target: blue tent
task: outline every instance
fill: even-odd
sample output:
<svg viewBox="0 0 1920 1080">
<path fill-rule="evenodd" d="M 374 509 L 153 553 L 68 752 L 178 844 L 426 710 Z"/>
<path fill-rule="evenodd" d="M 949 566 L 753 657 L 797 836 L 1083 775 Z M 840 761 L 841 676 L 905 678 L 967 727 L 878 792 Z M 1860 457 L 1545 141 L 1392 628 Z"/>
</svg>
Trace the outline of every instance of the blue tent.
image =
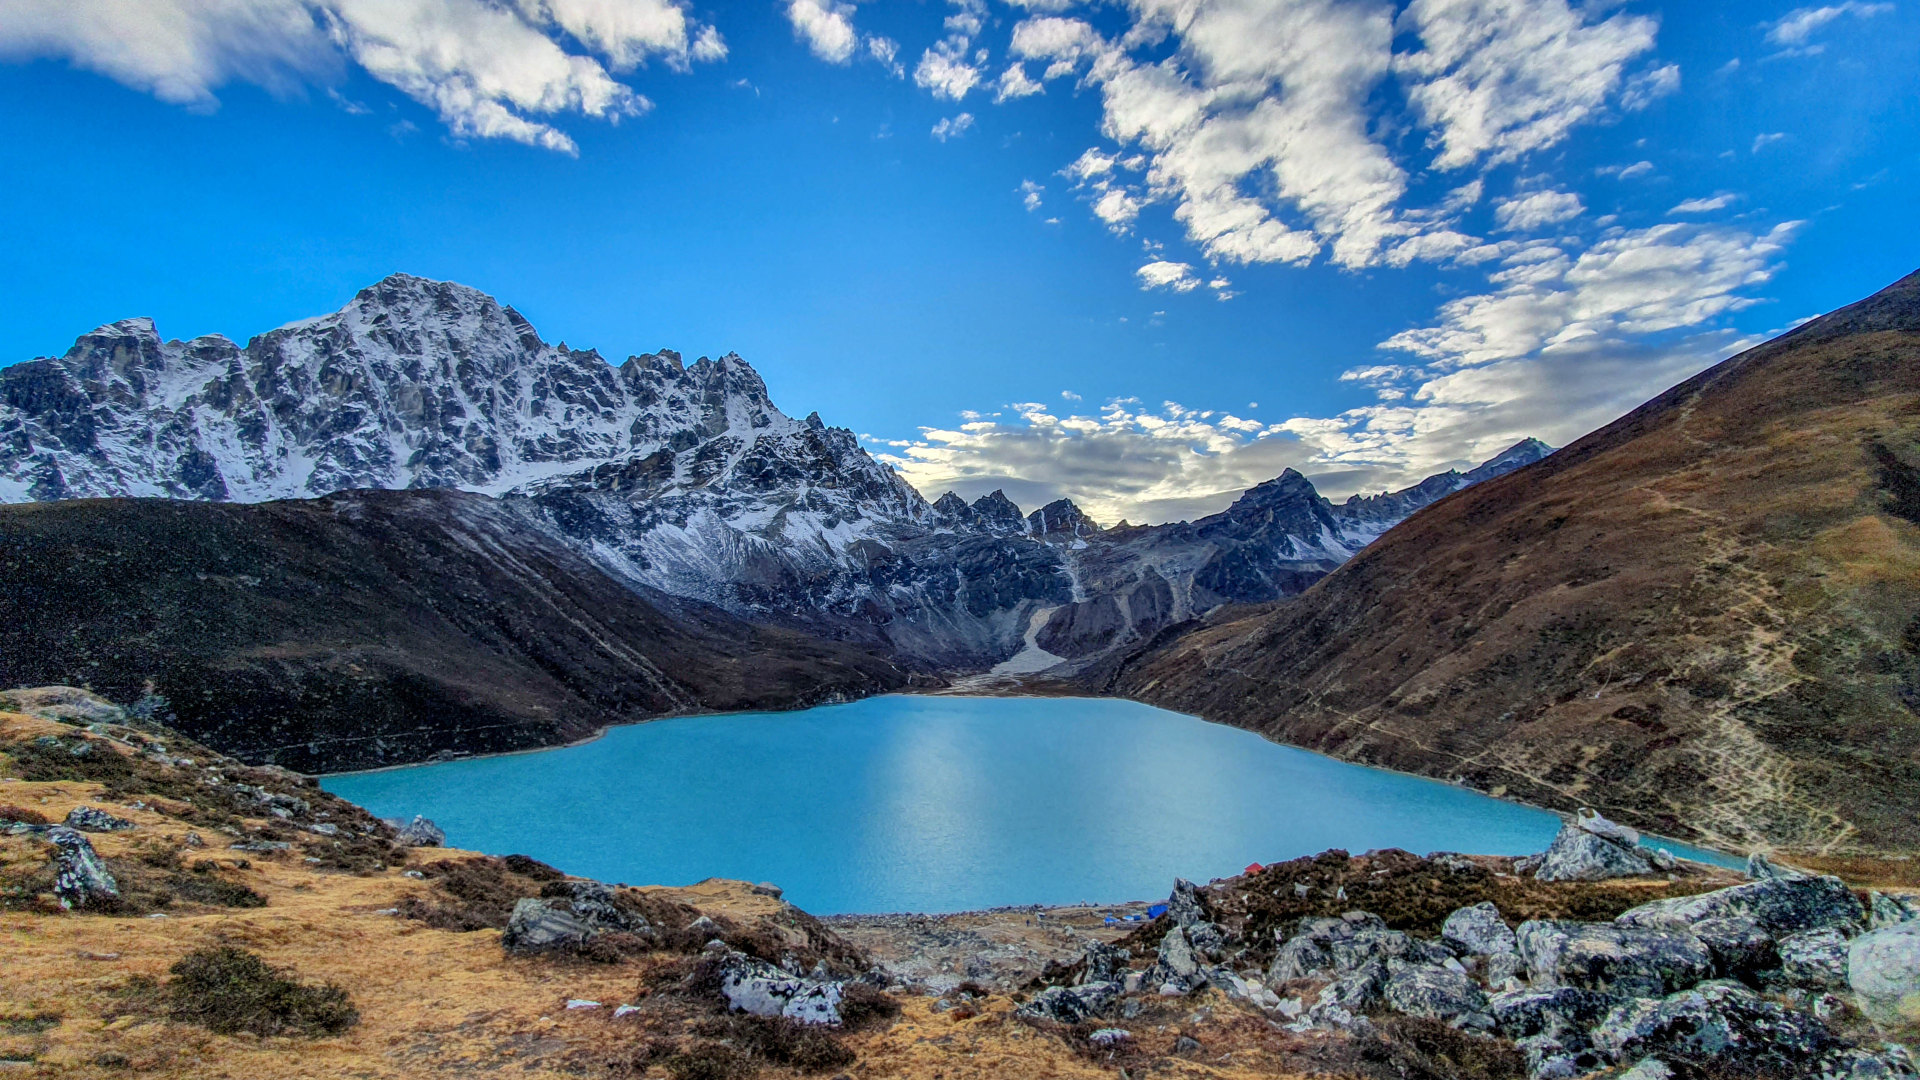
<svg viewBox="0 0 1920 1080">
<path fill-rule="evenodd" d="M 1164 914 L 1168 909 L 1168 904 L 1163 903 L 1149 907 L 1147 914 L 1149 919 L 1155 919 Z"/>
</svg>

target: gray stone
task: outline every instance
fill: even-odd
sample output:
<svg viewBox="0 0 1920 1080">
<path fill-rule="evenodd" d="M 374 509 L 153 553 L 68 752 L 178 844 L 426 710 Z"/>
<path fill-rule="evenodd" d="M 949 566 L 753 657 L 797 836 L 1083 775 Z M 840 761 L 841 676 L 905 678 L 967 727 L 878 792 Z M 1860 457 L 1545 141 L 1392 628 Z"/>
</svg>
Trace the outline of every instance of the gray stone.
<svg viewBox="0 0 1920 1080">
<path fill-rule="evenodd" d="M 1621 995 L 1572 987 L 1561 987 L 1547 990 L 1526 990 L 1497 993 L 1487 1000 L 1487 1010 L 1499 1032 L 1510 1040 L 1547 1033 L 1587 1030 L 1628 999 Z"/>
<path fill-rule="evenodd" d="M 1121 949 L 1101 942 L 1091 942 L 1085 947 L 1082 960 L 1083 970 L 1076 982 L 1083 984 L 1097 982 L 1111 982 L 1124 979 L 1131 956 L 1130 950 Z"/>
<path fill-rule="evenodd" d="M 502 944 L 508 953 L 524 954 L 543 952 L 579 946 L 598 934 L 600 930 L 573 913 L 565 903 L 534 898 L 524 898 L 517 901 L 502 937 Z"/>
<path fill-rule="evenodd" d="M 1889 1045 L 1878 1052 L 1856 1047 L 1832 1051 L 1818 1061 L 1818 1075 L 1821 1080 L 1913 1080 L 1918 1075 L 1913 1060 L 1903 1047 Z"/>
<path fill-rule="evenodd" d="M 1566 1080 L 1589 1073 L 1606 1065 L 1607 1060 L 1582 1033 L 1566 1031 L 1552 1034 L 1538 1034 L 1516 1040 L 1516 1046 L 1526 1055 L 1530 1080 Z"/>
<path fill-rule="evenodd" d="M 1386 981 L 1382 994 L 1388 1006 L 1401 1013 L 1431 1019 L 1449 1021 L 1466 1014 L 1485 1011 L 1487 998 L 1469 976 L 1443 967 L 1430 965 L 1411 965 L 1393 974 Z"/>
<path fill-rule="evenodd" d="M 1492 987 L 1502 987 L 1510 980 L 1517 980 L 1526 972 L 1526 966 L 1516 952 L 1495 953 L 1485 958 L 1483 972 L 1486 983 Z"/>
<path fill-rule="evenodd" d="M 403 845 L 413 847 L 435 847 L 444 846 L 446 838 L 444 832 L 433 821 L 417 814 L 411 820 L 403 823 L 394 818 L 387 822 L 395 828 L 395 839 Z"/>
<path fill-rule="evenodd" d="M 1197 1039 L 1187 1035 L 1181 1035 L 1175 1040 L 1173 1052 L 1178 1055 L 1190 1054 L 1201 1050 L 1201 1045 Z"/>
<path fill-rule="evenodd" d="M 1705 919 L 1743 916 L 1753 920 L 1775 938 L 1807 930 L 1829 928 L 1852 934 L 1860 928 L 1865 913 L 1850 889 L 1838 877 L 1770 877 L 1702 894 L 1653 901 L 1628 910 L 1615 919 L 1622 925 L 1684 929 Z"/>
<path fill-rule="evenodd" d="M 1712 976 L 1712 957 L 1706 946 L 1690 934 L 1635 926 L 1551 921 L 1529 921 L 1517 930 L 1518 952 L 1527 963 L 1533 984 L 1540 988 L 1571 986 L 1649 998 L 1668 994 Z"/>
<path fill-rule="evenodd" d="M 1161 941 L 1158 950 L 1157 969 L 1166 977 L 1177 977 L 1190 982 L 1199 970 L 1199 963 L 1188 943 L 1184 929 L 1176 925 L 1168 931 Z"/>
<path fill-rule="evenodd" d="M 1665 1061 L 1714 1066 L 1730 1072 L 1808 1076 L 1810 1063 L 1843 1046 L 1815 1017 L 1782 1007 L 1731 981 L 1712 981 L 1658 1000 L 1636 1000 L 1616 1009 L 1591 1031 L 1595 1045 L 1622 1061 L 1655 1054 Z"/>
<path fill-rule="evenodd" d="M 555 882 L 549 889 L 554 895 L 540 898 L 523 898 L 516 903 L 502 937 L 502 945 L 509 953 L 528 954 L 575 948 L 606 932 L 648 933 L 650 928 L 645 919 L 620 907 L 609 889 L 600 883 L 588 881 Z"/>
<path fill-rule="evenodd" d="M 1920 1020 L 1920 922 L 1899 924 L 1871 931 L 1854 938 L 1848 948 L 1848 981 L 1864 1013 L 1880 1024 L 1911 1024 Z"/>
<path fill-rule="evenodd" d="M 1123 1046 L 1132 1041 L 1131 1032 L 1125 1029 L 1115 1028 L 1100 1028 L 1089 1034 L 1088 1041 L 1093 1046 L 1103 1048 L 1113 1048 Z"/>
<path fill-rule="evenodd" d="M 783 898 L 784 892 L 780 886 L 767 882 L 762 882 L 752 886 L 751 891 L 757 895 L 769 896 L 775 899 Z"/>
<path fill-rule="evenodd" d="M 1671 1068 L 1658 1058 L 1648 1057 L 1641 1060 L 1620 1074 L 1614 1080 L 1672 1080 L 1674 1074 Z"/>
<path fill-rule="evenodd" d="M 55 894 L 64 910 L 109 907 L 117 903 L 121 895 L 115 880 L 84 835 L 66 826 L 45 827 L 41 835 L 55 848 L 52 856 L 55 868 Z"/>
<path fill-rule="evenodd" d="M 89 806 L 77 806 L 66 816 L 65 823 L 68 827 L 89 832 L 108 832 L 132 830 L 138 826 L 133 822 L 110 814 L 97 808 Z"/>
<path fill-rule="evenodd" d="M 1290 939 L 1276 950 L 1275 958 L 1268 972 L 1268 982 L 1279 983 L 1296 979 L 1309 978 L 1332 969 L 1332 957 L 1326 943 L 1303 935 Z"/>
<path fill-rule="evenodd" d="M 1712 956 L 1716 976 L 1752 982 L 1757 980 L 1761 973 L 1779 969 L 1780 959 L 1774 941 L 1755 920 L 1743 916 L 1704 919 L 1689 926 L 1688 930 L 1707 947 Z"/>
<path fill-rule="evenodd" d="M 1096 982 L 1074 987 L 1047 987 L 1017 1009 L 1016 1014 L 1023 1018 L 1048 1020 L 1065 1024 L 1075 1024 L 1107 1014 L 1122 992 L 1121 984 L 1112 982 Z"/>
<path fill-rule="evenodd" d="M 1384 964 L 1376 962 L 1342 975 L 1322 989 L 1318 999 L 1318 1005 L 1336 1005 L 1351 1012 L 1363 1012 L 1374 1007 L 1382 1000 L 1382 987 L 1390 976 Z"/>
<path fill-rule="evenodd" d="M 1651 874 L 1651 864 L 1633 849 L 1593 833 L 1572 822 L 1563 827 L 1543 855 L 1535 876 L 1538 880 L 1550 882 L 1575 881 L 1594 881 Z"/>
<path fill-rule="evenodd" d="M 718 962 L 722 995 L 732 1009 L 758 1016 L 783 1017 L 803 1024 L 839 1026 L 842 1020 L 838 1007 L 842 998 L 843 984 L 793 975 L 763 961 L 729 950 L 722 954 Z"/>
<path fill-rule="evenodd" d="M 1798 933 L 1780 939 L 1778 946 L 1783 980 L 1791 986 L 1812 990 L 1836 990 L 1846 988 L 1848 977 L 1848 941 L 1838 930 L 1822 929 Z"/>
<path fill-rule="evenodd" d="M 1329 948 L 1335 971 L 1343 973 L 1352 971 L 1373 963 L 1406 957 L 1411 949 L 1411 940 L 1405 932 L 1368 928 L 1358 931 L 1351 936 L 1330 941 Z"/>
<path fill-rule="evenodd" d="M 1586 832 L 1629 848 L 1638 847 L 1641 842 L 1641 834 L 1633 828 L 1610 821 L 1598 812 L 1589 808 L 1582 808 L 1577 811 L 1573 824 Z"/>
<path fill-rule="evenodd" d="M 1778 878 L 1793 879 L 1807 876 L 1799 871 L 1774 865 L 1763 852 L 1755 851 L 1749 855 L 1746 872 L 1748 877 L 1757 880 L 1765 880 Z"/>
<path fill-rule="evenodd" d="M 1869 893 L 1869 907 L 1871 927 L 1877 929 L 1910 921 L 1920 916 L 1920 909 L 1907 897 L 1890 895 L 1875 891 Z"/>
<path fill-rule="evenodd" d="M 1192 882 L 1180 877 L 1176 881 L 1168 902 L 1167 917 L 1177 926 L 1184 928 L 1208 921 L 1204 906 L 1199 897 L 1197 886 Z"/>
<path fill-rule="evenodd" d="M 292 849 L 292 843 L 284 841 L 255 840 L 237 843 L 229 845 L 229 849 L 251 853 L 264 854 L 286 851 Z"/>
<path fill-rule="evenodd" d="M 1441 939 L 1463 954 L 1473 956 L 1490 956 L 1497 953 L 1513 953 L 1517 948 L 1515 934 L 1503 919 L 1495 905 L 1490 902 L 1482 902 L 1471 906 L 1460 908 L 1448 916 L 1441 929 Z"/>
</svg>

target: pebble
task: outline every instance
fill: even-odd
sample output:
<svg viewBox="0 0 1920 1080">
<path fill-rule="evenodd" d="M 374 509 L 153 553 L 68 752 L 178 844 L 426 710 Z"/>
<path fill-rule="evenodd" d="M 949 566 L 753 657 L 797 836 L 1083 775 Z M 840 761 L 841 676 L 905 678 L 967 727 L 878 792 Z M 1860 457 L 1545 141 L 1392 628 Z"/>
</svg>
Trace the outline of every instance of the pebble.
<svg viewBox="0 0 1920 1080">
<path fill-rule="evenodd" d="M 601 1007 L 601 1003 L 597 1001 L 585 999 L 569 999 L 566 1003 L 565 1007 L 569 1010 L 586 1010 L 597 1009 Z"/>
<path fill-rule="evenodd" d="M 638 1006 L 630 1004 L 622 1004 L 614 1010 L 613 1016 L 616 1020 L 641 1011 Z"/>
</svg>

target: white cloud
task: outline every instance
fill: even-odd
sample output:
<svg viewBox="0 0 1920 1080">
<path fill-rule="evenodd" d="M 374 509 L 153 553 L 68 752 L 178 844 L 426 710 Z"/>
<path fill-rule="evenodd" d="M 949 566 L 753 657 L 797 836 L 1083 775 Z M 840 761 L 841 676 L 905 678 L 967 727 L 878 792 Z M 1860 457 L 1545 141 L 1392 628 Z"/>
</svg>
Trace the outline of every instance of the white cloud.
<svg viewBox="0 0 1920 1080">
<path fill-rule="evenodd" d="M 1291 466 L 1305 472 L 1330 497 L 1406 486 L 1445 468 L 1470 466 L 1531 435 L 1560 446 L 1616 418 L 1661 391 L 1752 342 L 1714 324 L 1721 316 L 1754 303 L 1749 292 L 1770 279 L 1795 223 L 1757 234 L 1726 227 L 1669 225 L 1612 232 L 1581 253 L 1540 242 L 1520 246 L 1502 260 L 1494 291 L 1449 302 L 1436 324 L 1394 336 L 1381 346 L 1400 358 L 1353 369 L 1342 378 L 1370 389 L 1376 401 L 1330 417 L 1297 416 L 1271 424 L 1168 402 L 1152 410 L 1131 399 L 1111 402 L 1094 416 L 1058 416 L 1043 405 L 1013 406 L 1017 421 L 975 414 L 954 430 L 928 429 L 889 460 L 929 496 L 953 487 L 973 496 L 1000 486 L 1025 505 L 1070 496 L 1098 520 L 1164 521 L 1216 512 L 1247 488 Z M 1142 282 L 1167 288 L 1195 278 L 1187 264 L 1163 261 L 1140 268 Z"/>
<path fill-rule="evenodd" d="M 842 64 L 849 62 L 859 42 L 859 35 L 851 21 L 856 10 L 853 5 L 832 0 L 789 0 L 785 11 L 797 38 L 805 41 L 814 55 L 831 63 Z"/>
<path fill-rule="evenodd" d="M 1189 263 L 1158 260 L 1137 268 L 1136 274 L 1142 283 L 1141 289 L 1165 288 L 1177 292 L 1190 292 L 1202 284 Z"/>
<path fill-rule="evenodd" d="M 1028 212 L 1038 211 L 1042 204 L 1041 193 L 1045 190 L 1044 186 L 1030 180 L 1023 180 L 1019 189 L 1022 194 L 1022 201 L 1025 208 Z"/>
<path fill-rule="evenodd" d="M 914 73 L 915 83 L 930 90 L 937 99 L 960 101 L 982 78 L 982 69 L 970 63 L 965 48 L 953 49 L 948 43 L 942 42 L 925 51 Z"/>
<path fill-rule="evenodd" d="M 1442 149 L 1435 164 L 1442 169 L 1466 167 L 1484 158 L 1497 163 L 1554 145 L 1599 110 L 1621 82 L 1625 63 L 1653 48 L 1657 21 L 1622 11 L 1596 23 L 1564 0 L 1414 0 L 1401 19 L 1420 36 L 1423 48 L 1395 59 L 1412 82 L 1408 93 L 1427 125 L 1435 130 Z"/>
<path fill-rule="evenodd" d="M 1111 229 L 1120 233 L 1126 233 L 1138 216 L 1141 207 L 1139 201 L 1123 188 L 1113 187 L 1106 190 L 1095 202 L 1093 208 L 1094 214 Z"/>
<path fill-rule="evenodd" d="M 1844 16 L 1867 18 L 1894 10 L 1893 3 L 1869 3 L 1850 0 L 1841 4 L 1798 8 L 1776 21 L 1762 25 L 1767 28 L 1766 40 L 1774 44 L 1795 48 L 1807 46 L 1812 34 L 1817 30 Z"/>
<path fill-rule="evenodd" d="M 1731 194 L 1721 194 L 1712 197 L 1688 199 L 1673 207 L 1668 213 L 1675 214 L 1692 214 L 1709 212 L 1722 209 L 1732 204 L 1738 197 Z"/>
<path fill-rule="evenodd" d="M 1767 146 L 1787 138 L 1787 134 L 1780 132 L 1763 133 L 1756 136 L 1751 147 L 1751 152 L 1757 153 Z"/>
<path fill-rule="evenodd" d="M 882 36 L 871 36 L 866 39 L 866 44 L 869 55 L 891 74 L 894 78 L 904 78 L 904 66 L 898 61 L 899 45 L 893 39 Z"/>
<path fill-rule="evenodd" d="M 0 57 L 60 57 L 170 102 L 213 108 L 216 89 L 237 79 L 279 91 L 338 77 L 348 60 L 436 111 L 456 136 L 510 139 L 568 153 L 577 149 L 571 137 L 539 118 L 568 112 L 607 120 L 643 112 L 651 103 L 611 76 L 656 56 L 675 69 L 725 58 L 726 44 L 713 27 L 693 24 L 678 3 L 660 0 L 615 4 L 597 0 L 518 0 L 517 6 L 469 0 L 13 0 L 0 24 Z M 561 31 L 607 62 L 569 51 L 554 36 Z"/>
<path fill-rule="evenodd" d="M 1678 64 L 1667 64 L 1641 73 L 1629 79 L 1620 95 L 1621 107 L 1629 111 L 1638 111 L 1646 108 L 1659 99 L 1679 91 L 1681 83 L 1681 72 Z"/>
<path fill-rule="evenodd" d="M 959 138 L 974 125 L 975 119 L 971 113 L 962 112 L 956 116 L 939 120 L 931 129 L 931 136 L 938 141 L 945 142 L 952 138 Z"/>
<path fill-rule="evenodd" d="M 1624 166 L 1609 166 L 1600 168 L 1597 172 L 1601 175 L 1610 175 L 1622 180 L 1630 179 L 1653 172 L 1655 167 L 1650 161 L 1643 160 Z"/>
<path fill-rule="evenodd" d="M 1498 228 L 1504 231 L 1528 232 L 1570 220 L 1580 215 L 1585 208 L 1580 198 L 1572 192 L 1556 190 L 1540 190 L 1499 200 L 1495 203 L 1495 217 Z"/>
<path fill-rule="evenodd" d="M 1009 65 L 995 83 L 996 92 L 994 101 L 998 103 L 1042 93 L 1044 89 L 1043 85 L 1029 77 L 1023 65 L 1017 62 Z"/>
</svg>

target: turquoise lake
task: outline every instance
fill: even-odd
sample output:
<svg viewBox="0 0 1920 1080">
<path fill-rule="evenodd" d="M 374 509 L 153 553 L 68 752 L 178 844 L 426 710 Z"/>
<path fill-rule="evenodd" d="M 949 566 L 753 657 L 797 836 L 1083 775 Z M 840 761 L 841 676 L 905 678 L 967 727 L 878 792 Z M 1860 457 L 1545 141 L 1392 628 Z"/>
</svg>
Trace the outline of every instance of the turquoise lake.
<svg viewBox="0 0 1920 1080">
<path fill-rule="evenodd" d="M 956 911 L 1017 904 L 1107 903 L 1165 896 L 1176 875 L 1200 881 L 1331 848 L 1521 854 L 1543 850 L 1560 826 L 1555 815 L 1423 779 L 1347 764 L 1183 715 L 1123 700 L 887 696 L 803 711 L 676 718 L 618 727 L 592 742 L 566 748 L 323 778 L 324 788 L 389 818 L 425 814 L 444 829 L 452 846 L 495 854 L 525 853 L 576 874 L 611 882 L 682 885 L 712 876 L 775 882 L 800 907 L 816 914 Z"/>
</svg>

